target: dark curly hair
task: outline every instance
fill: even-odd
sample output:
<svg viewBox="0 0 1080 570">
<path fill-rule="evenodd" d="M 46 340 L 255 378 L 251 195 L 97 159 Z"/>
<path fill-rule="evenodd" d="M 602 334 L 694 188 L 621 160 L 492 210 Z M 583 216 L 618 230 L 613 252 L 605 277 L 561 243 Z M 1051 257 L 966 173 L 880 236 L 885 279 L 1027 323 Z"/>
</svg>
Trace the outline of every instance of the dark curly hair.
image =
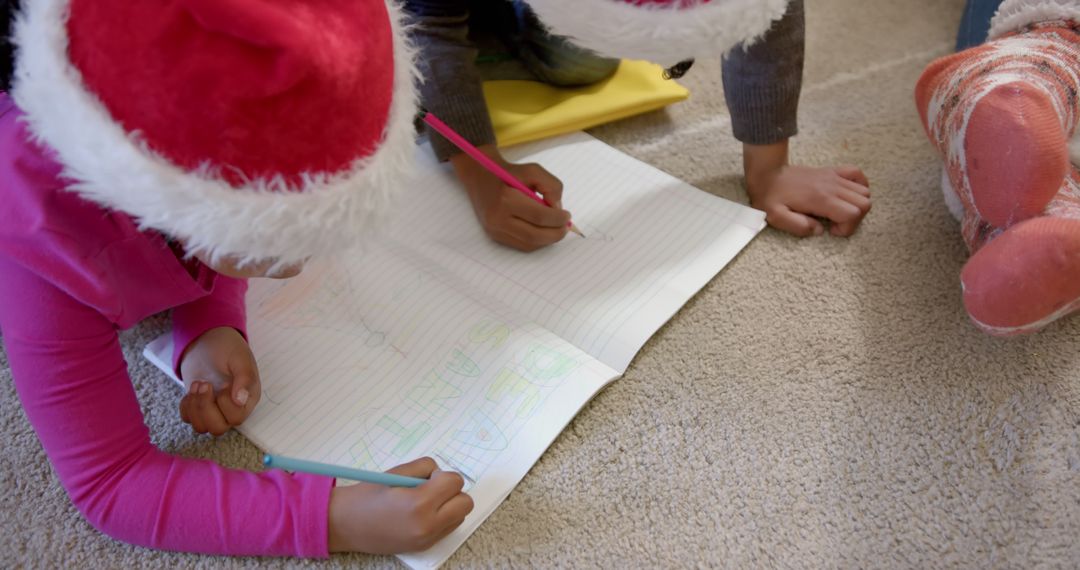
<svg viewBox="0 0 1080 570">
<path fill-rule="evenodd" d="M 0 91 L 7 91 L 10 87 L 14 65 L 14 49 L 10 40 L 14 15 L 18 8 L 19 0 L 0 0 Z"/>
</svg>

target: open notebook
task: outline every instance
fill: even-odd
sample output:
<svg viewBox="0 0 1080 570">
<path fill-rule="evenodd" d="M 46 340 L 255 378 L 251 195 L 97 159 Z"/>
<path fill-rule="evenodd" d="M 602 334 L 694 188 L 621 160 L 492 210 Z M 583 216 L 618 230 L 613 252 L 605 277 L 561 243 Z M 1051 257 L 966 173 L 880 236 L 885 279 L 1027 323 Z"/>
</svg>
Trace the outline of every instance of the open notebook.
<svg viewBox="0 0 1080 570">
<path fill-rule="evenodd" d="M 624 371 L 648 338 L 764 228 L 764 214 L 700 191 L 581 133 L 509 149 L 510 160 L 540 162 L 566 183 L 565 202 L 588 239 L 570 235 L 560 244 L 526 255 L 493 244 L 480 229 L 469 204 L 445 167 L 438 165 L 427 148 L 418 148 L 421 182 L 404 191 L 402 215 L 388 238 L 364 251 L 310 263 L 299 277 L 286 281 L 254 280 L 247 298 L 250 342 L 260 366 L 264 398 L 240 431 L 266 452 L 381 471 L 426 454 L 466 476 L 476 509 L 459 529 L 426 552 L 400 556 L 412 568 L 438 567 L 495 510 L 586 402 Z M 166 335 L 147 346 L 145 356 L 169 373 L 172 340 Z"/>
</svg>

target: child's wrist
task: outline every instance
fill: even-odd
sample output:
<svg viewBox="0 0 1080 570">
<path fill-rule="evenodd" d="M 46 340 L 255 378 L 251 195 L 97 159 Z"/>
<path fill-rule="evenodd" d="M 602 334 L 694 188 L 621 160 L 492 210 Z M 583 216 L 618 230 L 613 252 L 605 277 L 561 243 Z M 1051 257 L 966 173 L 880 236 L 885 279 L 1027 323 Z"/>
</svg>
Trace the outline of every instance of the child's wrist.
<svg viewBox="0 0 1080 570">
<path fill-rule="evenodd" d="M 768 188 L 776 177 L 788 164 L 788 140 L 768 145 L 757 145 L 743 144 L 743 156 L 744 176 L 749 192 L 761 192 Z"/>
<path fill-rule="evenodd" d="M 478 179 L 485 176 L 493 176 L 486 168 L 466 153 L 462 152 L 450 157 L 449 160 L 459 180 L 466 184 L 474 183 Z M 505 167 L 509 164 L 502 156 L 497 147 L 493 144 L 477 146 L 477 149 L 482 153 L 501 166 Z"/>
<path fill-rule="evenodd" d="M 327 548 L 330 553 L 351 551 L 349 550 L 347 538 L 341 531 L 340 524 L 336 522 L 341 515 L 343 498 L 338 487 L 334 487 L 331 491 L 329 500 L 329 504 L 327 513 L 328 519 L 328 537 Z"/>
<path fill-rule="evenodd" d="M 744 175 L 746 185 L 747 193 L 752 199 L 759 197 L 767 193 L 785 166 L 783 165 L 767 169 L 759 169 L 752 172 L 746 172 Z"/>
<path fill-rule="evenodd" d="M 466 154 L 462 154 L 451 159 L 454 166 L 456 176 L 466 191 L 471 201 L 475 204 L 479 202 L 486 202 L 491 198 L 485 194 L 496 193 L 503 187 L 499 178 Z M 494 161 L 505 168 L 509 165 L 495 150 L 493 154 L 486 152 Z"/>
</svg>

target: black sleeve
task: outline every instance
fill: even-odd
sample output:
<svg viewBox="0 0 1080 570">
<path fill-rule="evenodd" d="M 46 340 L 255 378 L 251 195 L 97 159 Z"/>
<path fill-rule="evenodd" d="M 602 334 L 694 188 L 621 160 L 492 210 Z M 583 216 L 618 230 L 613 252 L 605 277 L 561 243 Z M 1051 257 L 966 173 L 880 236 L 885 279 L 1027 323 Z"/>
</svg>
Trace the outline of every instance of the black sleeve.
<svg viewBox="0 0 1080 570">
<path fill-rule="evenodd" d="M 14 65 L 14 50 L 10 38 L 13 26 L 14 15 L 18 7 L 18 0 L 0 0 L 0 36 L 0 91 L 9 91 Z"/>
</svg>

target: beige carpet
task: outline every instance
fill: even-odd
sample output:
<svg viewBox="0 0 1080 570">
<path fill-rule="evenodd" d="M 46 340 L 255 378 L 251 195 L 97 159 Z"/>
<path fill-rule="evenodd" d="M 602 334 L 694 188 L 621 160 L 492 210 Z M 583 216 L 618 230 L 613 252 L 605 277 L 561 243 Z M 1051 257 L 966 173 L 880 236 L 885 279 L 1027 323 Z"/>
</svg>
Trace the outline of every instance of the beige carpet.
<svg viewBox="0 0 1080 570">
<path fill-rule="evenodd" d="M 945 211 L 938 189 L 939 165 L 920 131 L 910 92 L 924 64 L 949 50 L 960 15 L 962 0 L 809 0 L 809 56 L 796 157 L 807 164 L 850 162 L 863 166 L 873 182 L 875 208 L 855 238 L 796 240 L 770 230 L 763 235 L 653 339 L 626 374 L 587 406 L 508 500 L 448 563 L 448 567 L 782 567 L 787 568 L 1080 567 L 1080 317 L 1017 341 L 990 339 L 973 330 L 962 311 L 957 276 L 966 256 L 955 224 Z M 137 549 L 100 535 L 81 519 L 58 484 L 16 400 L 6 363 L 0 355 L 0 418 L 4 441 L 0 455 L 0 566 L 45 567 L 398 567 L 395 558 L 340 556 L 327 563 L 202 557 Z M 686 80 L 694 98 L 670 110 L 599 129 L 595 135 L 710 192 L 740 201 L 740 151 L 730 134 L 716 63 L 697 65 Z M 192 436 L 176 415 L 177 392 L 137 357 L 139 348 L 166 326 L 160 318 L 124 336 L 136 388 L 157 443 L 165 449 L 253 468 L 257 450 L 235 433 L 216 442 Z"/>
</svg>

